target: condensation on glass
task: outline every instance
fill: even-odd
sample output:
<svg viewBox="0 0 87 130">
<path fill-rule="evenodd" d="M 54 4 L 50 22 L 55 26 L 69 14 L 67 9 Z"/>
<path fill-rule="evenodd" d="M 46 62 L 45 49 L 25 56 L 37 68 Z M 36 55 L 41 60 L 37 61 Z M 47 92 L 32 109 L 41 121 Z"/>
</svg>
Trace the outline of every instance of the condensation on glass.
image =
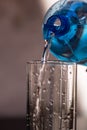
<svg viewBox="0 0 87 130">
<path fill-rule="evenodd" d="M 77 116 L 76 117 L 77 109 L 77 79 L 77 65 L 73 63 L 67 63 L 56 61 L 48 61 L 44 63 L 43 63 L 40 61 L 34 61 L 32 62 L 27 62 L 27 113 L 26 117 L 27 121 L 27 130 L 76 130 Z"/>
</svg>

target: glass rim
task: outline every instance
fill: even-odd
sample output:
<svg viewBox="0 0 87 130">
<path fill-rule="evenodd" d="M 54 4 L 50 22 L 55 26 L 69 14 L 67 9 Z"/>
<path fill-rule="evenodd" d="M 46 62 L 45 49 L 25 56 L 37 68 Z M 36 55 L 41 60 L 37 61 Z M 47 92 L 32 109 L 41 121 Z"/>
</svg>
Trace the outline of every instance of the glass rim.
<svg viewBox="0 0 87 130">
<path fill-rule="evenodd" d="M 25 62 L 28 64 L 53 64 L 66 65 L 76 65 L 78 63 L 72 62 L 67 62 L 56 60 L 47 60 L 44 62 L 40 60 L 32 60 Z"/>
</svg>

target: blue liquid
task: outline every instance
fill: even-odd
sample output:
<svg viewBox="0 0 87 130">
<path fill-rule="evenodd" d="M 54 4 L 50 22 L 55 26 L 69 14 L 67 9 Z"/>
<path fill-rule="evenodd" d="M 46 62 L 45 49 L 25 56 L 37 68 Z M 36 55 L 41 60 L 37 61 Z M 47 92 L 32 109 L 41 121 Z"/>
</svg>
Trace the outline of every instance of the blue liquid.
<svg viewBox="0 0 87 130">
<path fill-rule="evenodd" d="M 53 55 L 56 58 L 62 61 L 69 62 L 78 62 L 82 61 L 87 60 L 87 3 L 86 3 L 79 1 L 73 1 L 75 0 L 68 2 L 60 9 L 59 10 L 55 9 L 54 13 L 50 16 L 49 16 L 51 12 L 55 6 L 56 5 L 52 6 L 52 10 L 50 9 L 49 9 L 45 17 L 45 19 L 43 25 L 43 34 L 44 38 L 50 45 L 50 51 Z M 56 4 L 58 4 L 57 2 Z"/>
</svg>

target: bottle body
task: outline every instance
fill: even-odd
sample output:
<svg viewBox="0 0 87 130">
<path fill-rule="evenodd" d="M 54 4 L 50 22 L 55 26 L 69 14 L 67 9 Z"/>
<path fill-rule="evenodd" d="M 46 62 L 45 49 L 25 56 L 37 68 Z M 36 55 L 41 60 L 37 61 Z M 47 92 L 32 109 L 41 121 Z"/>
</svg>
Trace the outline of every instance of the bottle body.
<svg viewBox="0 0 87 130">
<path fill-rule="evenodd" d="M 74 0 L 76 1 L 72 0 L 70 1 L 66 1 L 63 5 L 63 6 L 58 5 L 59 3 L 60 2 L 55 3 L 48 11 L 45 17 L 43 25 L 43 34 L 44 38 L 50 45 L 50 50 L 53 55 L 58 59 L 62 61 L 66 61 L 77 62 L 87 59 L 87 3 L 84 1 L 78 0 L 80 1 Z"/>
</svg>

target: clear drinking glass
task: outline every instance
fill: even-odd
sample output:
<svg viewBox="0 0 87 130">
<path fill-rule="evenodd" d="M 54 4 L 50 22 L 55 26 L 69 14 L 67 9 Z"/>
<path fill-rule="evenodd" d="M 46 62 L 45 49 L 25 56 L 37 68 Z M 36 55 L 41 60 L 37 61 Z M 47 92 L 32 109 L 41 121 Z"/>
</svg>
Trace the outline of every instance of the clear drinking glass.
<svg viewBox="0 0 87 130">
<path fill-rule="evenodd" d="M 43 63 L 40 61 L 30 61 L 32 62 L 27 62 L 27 119 L 27 130 L 76 130 L 76 122 L 77 100 L 77 82 L 76 84 L 77 78 L 77 65 L 74 63 L 67 63 L 56 61 L 47 61 L 44 63 Z"/>
</svg>

